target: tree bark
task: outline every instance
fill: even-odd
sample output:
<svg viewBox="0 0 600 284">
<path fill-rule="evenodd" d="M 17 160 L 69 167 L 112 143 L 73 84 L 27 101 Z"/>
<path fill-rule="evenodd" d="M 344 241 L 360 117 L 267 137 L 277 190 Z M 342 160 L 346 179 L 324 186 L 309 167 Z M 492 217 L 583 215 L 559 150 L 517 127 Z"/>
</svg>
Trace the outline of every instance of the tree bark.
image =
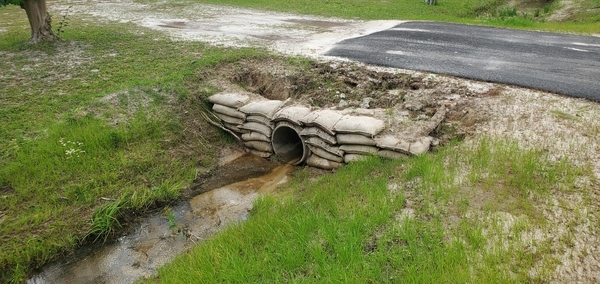
<svg viewBox="0 0 600 284">
<path fill-rule="evenodd" d="M 57 39 L 57 38 L 52 31 L 51 26 L 51 18 L 47 10 L 46 4 L 46 0 L 26 0 L 19 5 L 25 10 L 30 24 L 31 30 L 31 34 L 30 43 L 36 43 L 43 40 L 46 41 L 52 41 Z"/>
</svg>

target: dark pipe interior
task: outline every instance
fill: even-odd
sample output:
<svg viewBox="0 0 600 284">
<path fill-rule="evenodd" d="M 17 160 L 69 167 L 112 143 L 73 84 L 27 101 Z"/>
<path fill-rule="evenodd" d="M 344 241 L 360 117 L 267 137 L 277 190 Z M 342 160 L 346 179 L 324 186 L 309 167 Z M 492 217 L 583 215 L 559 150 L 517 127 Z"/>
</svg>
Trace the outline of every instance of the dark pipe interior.
<svg viewBox="0 0 600 284">
<path fill-rule="evenodd" d="M 275 128 L 272 134 L 272 143 L 273 149 L 276 155 L 286 163 L 292 163 L 298 165 L 305 160 L 307 155 L 305 146 L 301 138 L 296 130 L 290 127 L 286 126 L 279 126 Z"/>
</svg>

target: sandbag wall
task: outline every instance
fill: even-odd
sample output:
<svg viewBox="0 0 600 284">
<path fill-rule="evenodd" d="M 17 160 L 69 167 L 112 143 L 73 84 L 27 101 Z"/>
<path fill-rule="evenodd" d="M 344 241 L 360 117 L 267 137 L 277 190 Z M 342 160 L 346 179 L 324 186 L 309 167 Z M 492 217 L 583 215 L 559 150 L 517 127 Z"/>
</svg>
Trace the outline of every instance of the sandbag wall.
<svg viewBox="0 0 600 284">
<path fill-rule="evenodd" d="M 299 148 L 301 153 L 294 162 L 298 164 L 305 163 L 311 166 L 323 169 L 335 169 L 346 163 L 352 162 L 369 155 L 377 155 L 387 158 L 398 158 L 406 155 L 419 154 L 428 151 L 432 142 L 432 138 L 428 136 L 407 140 L 387 134 L 382 134 L 386 128 L 384 121 L 373 117 L 350 115 L 340 111 L 325 109 L 318 109 L 314 110 L 305 106 L 291 105 L 290 101 L 270 100 L 257 96 L 229 93 L 220 93 L 209 97 L 209 101 L 213 104 L 212 111 L 221 121 L 223 126 L 240 136 L 243 143 L 256 155 L 266 158 L 276 154 L 280 157 L 285 156 L 288 150 L 283 148 L 289 144 Z M 283 140 L 292 142 L 282 142 L 281 135 L 297 136 Z"/>
</svg>

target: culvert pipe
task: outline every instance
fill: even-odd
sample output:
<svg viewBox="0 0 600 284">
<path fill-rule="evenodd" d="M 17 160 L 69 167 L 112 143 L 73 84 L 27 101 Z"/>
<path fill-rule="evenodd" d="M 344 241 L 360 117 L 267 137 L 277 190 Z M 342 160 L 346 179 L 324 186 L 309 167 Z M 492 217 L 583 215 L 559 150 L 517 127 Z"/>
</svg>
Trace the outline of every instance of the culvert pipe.
<svg viewBox="0 0 600 284">
<path fill-rule="evenodd" d="M 276 156 L 287 163 L 291 163 L 295 165 L 299 165 L 305 162 L 310 154 L 310 151 L 299 134 L 301 130 L 300 127 L 287 123 L 280 122 L 282 123 L 277 124 L 272 133 L 271 141 L 273 150 Z"/>
</svg>

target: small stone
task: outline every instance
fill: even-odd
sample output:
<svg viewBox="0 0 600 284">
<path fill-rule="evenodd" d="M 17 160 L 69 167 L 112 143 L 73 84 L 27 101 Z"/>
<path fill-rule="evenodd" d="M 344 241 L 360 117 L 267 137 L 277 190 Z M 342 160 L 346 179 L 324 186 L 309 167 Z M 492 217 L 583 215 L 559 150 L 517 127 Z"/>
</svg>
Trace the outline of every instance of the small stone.
<svg viewBox="0 0 600 284">
<path fill-rule="evenodd" d="M 348 107 L 349 103 L 345 100 L 340 100 L 339 104 L 338 105 L 339 108 L 344 108 Z"/>
<path fill-rule="evenodd" d="M 368 109 L 370 107 L 370 103 L 373 99 L 369 97 L 365 97 L 367 98 L 363 98 L 361 105 L 360 103 L 360 108 Z"/>
</svg>

